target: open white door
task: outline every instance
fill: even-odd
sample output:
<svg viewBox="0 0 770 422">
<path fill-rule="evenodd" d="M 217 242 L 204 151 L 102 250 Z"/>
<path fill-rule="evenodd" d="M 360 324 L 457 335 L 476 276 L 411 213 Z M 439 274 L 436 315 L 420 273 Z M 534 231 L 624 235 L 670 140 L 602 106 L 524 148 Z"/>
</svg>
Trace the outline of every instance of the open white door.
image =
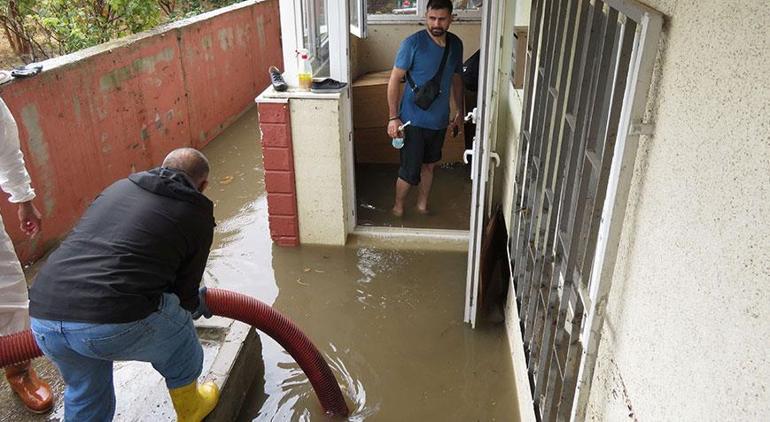
<svg viewBox="0 0 770 422">
<path fill-rule="evenodd" d="M 484 1 L 482 9 L 479 80 L 477 107 L 469 115 L 477 125 L 472 150 L 467 150 L 464 155 L 473 155 L 471 174 L 472 188 L 470 229 L 464 321 L 475 328 L 477 318 L 480 281 L 480 255 L 485 218 L 488 214 L 487 209 L 491 152 L 490 147 L 490 137 L 493 112 L 491 107 L 495 107 L 492 100 L 495 72 L 495 61 L 496 55 L 494 49 L 498 31 L 498 3 Z"/>
<path fill-rule="evenodd" d="M 357 37 L 362 39 L 367 37 L 367 0 L 349 0 L 349 11 L 350 33 Z"/>
</svg>

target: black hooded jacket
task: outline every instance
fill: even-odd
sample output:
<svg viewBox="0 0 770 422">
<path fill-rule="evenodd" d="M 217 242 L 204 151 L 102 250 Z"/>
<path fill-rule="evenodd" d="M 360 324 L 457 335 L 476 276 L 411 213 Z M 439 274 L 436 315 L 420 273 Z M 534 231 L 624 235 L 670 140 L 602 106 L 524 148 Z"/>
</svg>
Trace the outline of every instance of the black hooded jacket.
<svg viewBox="0 0 770 422">
<path fill-rule="evenodd" d="M 198 289 L 212 243 L 214 223 L 212 202 L 198 191 L 183 173 L 170 169 L 157 168 L 149 171 L 137 173 L 114 183 L 98 196 L 70 234 L 50 256 L 39 272 L 30 291 L 30 316 L 40 319 L 100 323 L 122 323 L 140 320 L 158 310 L 162 293 L 169 292 L 179 296 L 182 308 L 192 311 L 198 306 Z"/>
</svg>

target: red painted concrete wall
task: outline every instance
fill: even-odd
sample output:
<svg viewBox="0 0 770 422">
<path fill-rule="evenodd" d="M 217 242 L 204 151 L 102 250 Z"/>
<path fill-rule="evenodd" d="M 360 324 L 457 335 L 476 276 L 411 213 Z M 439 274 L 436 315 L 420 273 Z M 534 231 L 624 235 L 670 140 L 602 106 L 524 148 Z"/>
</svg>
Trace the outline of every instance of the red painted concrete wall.
<svg viewBox="0 0 770 422">
<path fill-rule="evenodd" d="M 271 237 L 276 244 L 283 246 L 299 246 L 299 229 L 291 130 L 290 115 L 288 103 L 259 103 L 258 108 L 261 134 L 263 159 L 265 174 L 265 188 L 267 192 L 269 221 Z"/>
<path fill-rule="evenodd" d="M 36 77 L 13 81 L 0 87 L 0 94 L 17 120 L 24 154 L 37 196 L 35 203 L 43 214 L 43 231 L 34 240 L 27 239 L 18 228 L 15 206 L 0 200 L 0 212 L 22 263 L 37 259 L 70 230 L 95 196 L 111 183 L 132 173 L 157 166 L 171 149 L 183 146 L 203 147 L 253 103 L 253 99 L 270 83 L 267 70 L 270 65 L 282 66 L 278 0 L 270 0 L 259 3 L 250 3 L 205 15 L 194 20 L 180 23 L 44 63 L 44 71 Z"/>
<path fill-rule="evenodd" d="M 254 99 L 269 83 L 268 68 L 272 65 L 282 68 L 283 63 L 280 35 L 280 20 L 277 0 L 271 0 L 250 8 L 246 8 L 182 29 L 181 46 L 183 65 L 187 70 L 185 80 L 187 89 L 191 92 L 190 103 L 190 136 L 200 144 L 205 144 L 231 123 L 247 108 L 254 104 Z"/>
</svg>

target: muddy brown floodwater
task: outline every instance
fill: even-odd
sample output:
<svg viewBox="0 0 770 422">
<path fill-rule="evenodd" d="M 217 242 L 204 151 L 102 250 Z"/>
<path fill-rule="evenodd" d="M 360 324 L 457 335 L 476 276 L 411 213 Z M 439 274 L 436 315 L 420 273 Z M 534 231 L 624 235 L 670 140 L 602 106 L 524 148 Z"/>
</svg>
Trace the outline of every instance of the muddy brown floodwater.
<svg viewBox="0 0 770 422">
<path fill-rule="evenodd" d="M 206 284 L 235 290 L 261 299 L 292 319 L 313 341 L 327 359 L 340 382 L 352 412 L 349 421 L 516 421 L 514 384 L 508 346 L 502 325 L 472 330 L 462 322 L 466 267 L 465 253 L 410 250 L 392 250 L 369 247 L 316 247 L 280 248 L 270 242 L 267 221 L 267 208 L 256 112 L 251 110 L 204 150 L 212 164 L 211 187 L 207 193 L 214 202 L 218 226 L 205 277 Z M 263 358 L 266 376 L 258 381 L 257 393 L 251 395 L 240 420 L 273 421 L 327 421 L 308 381 L 294 360 L 269 337 L 262 335 L 263 356 L 253 356 L 255 366 Z"/>
<path fill-rule="evenodd" d="M 362 226 L 377 226 L 440 229 L 468 230 L 470 218 L 471 198 L 472 189 L 469 166 L 462 163 L 445 163 L 436 167 L 429 199 L 429 215 L 422 215 L 415 210 L 417 188 L 412 188 L 407 196 L 404 216 L 394 217 L 390 211 L 394 203 L 395 182 L 398 172 L 398 164 L 367 164 L 356 165 L 356 185 L 358 224 Z"/>
</svg>

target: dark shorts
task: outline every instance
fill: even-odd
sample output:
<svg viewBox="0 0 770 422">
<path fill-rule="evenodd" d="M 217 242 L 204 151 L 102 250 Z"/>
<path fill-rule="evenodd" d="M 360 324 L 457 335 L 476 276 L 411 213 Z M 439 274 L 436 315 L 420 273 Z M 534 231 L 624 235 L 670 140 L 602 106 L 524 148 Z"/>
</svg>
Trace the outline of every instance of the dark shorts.
<svg viewBox="0 0 770 422">
<path fill-rule="evenodd" d="M 400 166 L 398 176 L 411 185 L 418 185 L 420 181 L 421 168 L 423 164 L 435 163 L 441 160 L 446 129 L 436 130 L 428 129 L 412 126 L 407 126 L 404 130 L 404 145 L 400 150 Z"/>
</svg>

